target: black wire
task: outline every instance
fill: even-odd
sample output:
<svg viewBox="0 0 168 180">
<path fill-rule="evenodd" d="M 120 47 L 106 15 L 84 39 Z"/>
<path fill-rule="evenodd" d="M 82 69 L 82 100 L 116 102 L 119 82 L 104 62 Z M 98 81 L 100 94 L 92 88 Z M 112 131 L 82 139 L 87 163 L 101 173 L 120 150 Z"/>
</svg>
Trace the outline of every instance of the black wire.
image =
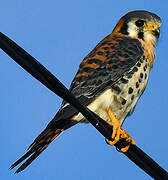
<svg viewBox="0 0 168 180">
<path fill-rule="evenodd" d="M 93 112 L 88 109 L 79 102 L 60 81 L 52 74 L 42 65 L 33 57 L 15 43 L 10 39 L 0 32 L 0 48 L 4 51 L 16 62 L 44 85 L 56 94 L 71 104 L 83 114 L 87 119 L 91 119 L 90 121 L 94 127 L 95 126 L 99 131 L 99 132 L 108 139 L 111 139 L 112 128 L 103 120 Z M 101 122 L 101 128 L 98 127 Z M 108 129 L 107 133 L 106 129 Z"/>
<path fill-rule="evenodd" d="M 68 102 L 81 112 L 88 120 L 103 136 L 109 140 L 111 140 L 112 128 L 111 126 L 93 112 L 91 111 L 80 103 L 61 82 L 42 65 L 33 57 L 20 47 L 14 42 L 2 33 L 0 31 L 0 48 L 6 53 L 16 62 L 23 68 L 44 85 L 56 94 Z M 122 153 L 124 154 L 132 161 L 149 175 L 155 179 L 160 180 L 168 180 L 168 173 L 153 160 L 137 146 L 131 144 L 130 147 L 126 153 Z M 119 149 L 120 149 L 125 146 L 125 142 L 121 139 L 115 146 Z"/>
</svg>

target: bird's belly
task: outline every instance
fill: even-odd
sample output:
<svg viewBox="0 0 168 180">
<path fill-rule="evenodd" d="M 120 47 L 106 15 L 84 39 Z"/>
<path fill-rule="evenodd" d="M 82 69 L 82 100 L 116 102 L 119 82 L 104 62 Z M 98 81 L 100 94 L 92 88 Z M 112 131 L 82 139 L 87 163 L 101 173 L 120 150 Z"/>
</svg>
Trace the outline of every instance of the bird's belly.
<svg viewBox="0 0 168 180">
<path fill-rule="evenodd" d="M 107 110 L 110 108 L 115 116 L 121 124 L 123 123 L 128 114 L 130 114 L 133 110 L 139 98 L 143 92 L 146 86 L 148 79 L 149 71 L 149 66 L 146 60 L 142 61 L 144 62 L 139 62 L 134 68 L 116 83 L 113 86 L 106 90 L 100 95 L 91 103 L 88 106 L 88 108 L 97 114 L 103 119 L 107 122 L 111 121 L 108 115 Z M 88 121 L 79 113 L 76 117 L 75 115 L 75 120 L 87 123 Z"/>
<path fill-rule="evenodd" d="M 138 100 L 144 91 L 147 84 L 149 73 L 150 69 L 146 62 L 142 62 L 141 67 L 140 64 L 138 64 L 140 67 L 136 68 L 139 70 L 137 72 L 131 73 L 131 72 L 123 77 L 118 83 L 118 86 L 121 90 L 121 92 L 115 96 L 115 102 L 114 106 L 113 103 L 111 109 L 112 107 L 113 112 L 121 124 L 122 124 L 127 116 L 128 115 L 132 113 L 136 105 Z M 125 79 L 129 82 L 124 84 L 123 82 L 126 82 L 122 80 Z"/>
</svg>

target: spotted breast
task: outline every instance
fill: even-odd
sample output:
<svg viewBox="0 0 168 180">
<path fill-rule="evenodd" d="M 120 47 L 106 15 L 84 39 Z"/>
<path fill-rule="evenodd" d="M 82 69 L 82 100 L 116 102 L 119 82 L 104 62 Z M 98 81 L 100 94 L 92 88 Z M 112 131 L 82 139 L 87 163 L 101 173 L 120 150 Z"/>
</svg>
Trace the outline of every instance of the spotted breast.
<svg viewBox="0 0 168 180">
<path fill-rule="evenodd" d="M 81 64 L 78 72 L 75 78 L 72 83 L 71 88 L 71 92 L 77 97 L 82 94 L 88 98 L 95 99 L 93 102 L 88 105 L 88 108 L 97 113 L 101 117 L 108 122 L 110 119 L 107 113 L 107 109 L 111 108 L 114 114 L 121 124 L 123 123 L 127 115 L 132 112 L 139 98 L 143 92 L 146 86 L 150 69 L 148 58 L 142 54 L 144 54 L 144 48 L 138 40 L 130 38 L 120 38 L 121 37 L 117 36 L 112 37 L 106 37 L 106 41 L 100 42 L 96 48 L 87 56 Z M 73 118 L 77 121 L 88 122 L 80 113 Z M 85 74 L 82 74 L 84 70 Z"/>
</svg>

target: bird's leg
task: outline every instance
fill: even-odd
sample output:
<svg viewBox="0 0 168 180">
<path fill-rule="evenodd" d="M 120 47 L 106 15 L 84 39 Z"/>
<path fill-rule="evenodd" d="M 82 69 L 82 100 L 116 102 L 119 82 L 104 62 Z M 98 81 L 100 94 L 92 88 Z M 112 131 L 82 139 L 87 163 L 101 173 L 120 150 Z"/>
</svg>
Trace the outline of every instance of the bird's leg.
<svg viewBox="0 0 168 180">
<path fill-rule="evenodd" d="M 128 144 L 129 145 L 125 145 L 127 146 L 121 149 L 122 152 L 126 152 L 129 148 L 131 143 L 132 144 L 136 144 L 134 140 L 132 138 L 125 130 L 121 129 L 121 126 L 119 122 L 113 113 L 111 109 L 108 109 L 107 112 L 111 120 L 109 123 L 113 128 L 113 130 L 112 137 L 113 141 L 108 141 L 109 146 L 110 145 L 113 145 L 117 143 L 120 139 L 121 138 L 125 139 Z"/>
</svg>

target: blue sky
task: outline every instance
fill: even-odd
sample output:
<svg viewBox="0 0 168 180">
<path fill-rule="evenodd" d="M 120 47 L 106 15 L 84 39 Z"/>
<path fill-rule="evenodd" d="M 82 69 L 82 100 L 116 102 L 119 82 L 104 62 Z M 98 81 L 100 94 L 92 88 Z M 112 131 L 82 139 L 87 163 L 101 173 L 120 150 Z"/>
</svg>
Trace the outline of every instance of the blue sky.
<svg viewBox="0 0 168 180">
<path fill-rule="evenodd" d="M 168 70 L 167 46 L 168 28 L 167 1 L 162 2 L 149 0 L 150 1 L 143 0 L 136 2 L 132 0 L 124 1 L 120 0 L 116 1 L 106 0 L 87 0 L 83 1 L 75 0 L 47 1 L 35 0 L 24 1 L 18 0 L 13 1 L 7 0 L 1 2 L 0 11 L 0 30 L 18 43 L 22 47 L 35 57 L 68 87 L 76 72 L 80 62 L 99 41 L 105 36 L 110 33 L 120 17 L 129 11 L 139 9 L 144 9 L 156 13 L 162 18 L 163 24 L 161 31 L 161 37 L 157 46 L 155 63 L 145 92 L 141 98 L 132 116 L 128 117 L 123 126 L 135 140 L 138 146 L 141 148 L 162 166 L 168 170 L 167 155 L 168 146 L 167 143 L 167 129 L 168 125 L 167 116 L 168 94 L 167 96 L 168 87 L 167 82 Z M 0 178 L 7 180 L 33 180 L 38 179 L 43 180 L 50 179 L 67 180 L 65 179 L 82 180 L 89 180 L 93 179 L 100 180 L 104 179 L 109 180 L 129 179 L 146 180 L 151 178 L 147 175 L 123 155 L 105 143 L 104 138 L 90 125 L 81 124 L 77 125 L 65 132 L 55 141 L 23 172 L 15 175 L 13 170 L 9 171 L 8 169 L 11 164 L 24 153 L 35 137 L 42 131 L 58 110 L 61 102 L 61 99 L 51 92 L 21 68 L 4 53 L 0 49 L 0 74 L 1 90 L 0 113 L 1 111 L 0 132 L 1 146 L 0 150 L 1 158 Z"/>
</svg>

